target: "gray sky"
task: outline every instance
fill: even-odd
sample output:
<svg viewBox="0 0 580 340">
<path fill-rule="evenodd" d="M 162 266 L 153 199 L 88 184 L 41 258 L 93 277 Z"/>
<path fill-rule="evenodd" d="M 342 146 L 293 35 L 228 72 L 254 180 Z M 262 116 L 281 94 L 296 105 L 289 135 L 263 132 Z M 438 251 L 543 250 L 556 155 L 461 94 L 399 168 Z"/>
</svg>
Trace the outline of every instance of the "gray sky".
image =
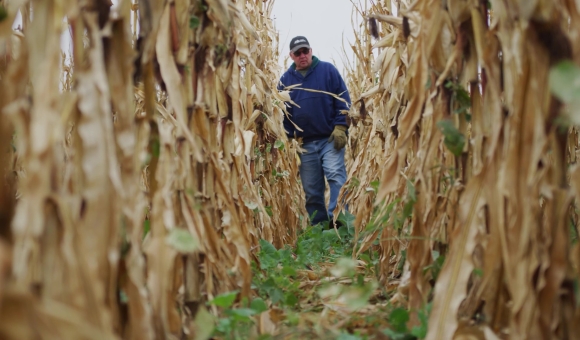
<svg viewBox="0 0 580 340">
<path fill-rule="evenodd" d="M 302 35 L 308 39 L 313 50 L 313 54 L 322 60 L 335 63 L 339 71 L 343 74 L 343 40 L 345 50 L 350 54 L 352 50 L 348 45 L 354 41 L 354 33 L 351 21 L 353 7 L 350 0 L 275 0 L 272 12 L 272 17 L 280 39 L 280 65 L 284 66 L 284 59 L 288 56 L 290 40 L 295 36 Z M 360 23 L 360 15 L 355 15 L 356 25 Z M 292 63 L 289 57 L 287 67 Z M 353 56 L 349 56 L 351 63 Z"/>
</svg>

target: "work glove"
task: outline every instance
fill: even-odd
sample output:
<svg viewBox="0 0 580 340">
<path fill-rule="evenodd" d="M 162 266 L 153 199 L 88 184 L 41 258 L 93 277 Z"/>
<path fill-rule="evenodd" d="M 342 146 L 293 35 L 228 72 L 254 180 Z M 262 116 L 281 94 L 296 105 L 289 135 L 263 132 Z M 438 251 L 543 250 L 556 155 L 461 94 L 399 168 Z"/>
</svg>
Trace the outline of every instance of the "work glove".
<svg viewBox="0 0 580 340">
<path fill-rule="evenodd" d="M 340 150 L 344 148 L 347 142 L 347 138 L 346 133 L 347 127 L 342 125 L 336 125 L 331 135 L 328 140 L 329 143 L 333 141 L 334 141 L 334 147 L 336 150 Z"/>
</svg>

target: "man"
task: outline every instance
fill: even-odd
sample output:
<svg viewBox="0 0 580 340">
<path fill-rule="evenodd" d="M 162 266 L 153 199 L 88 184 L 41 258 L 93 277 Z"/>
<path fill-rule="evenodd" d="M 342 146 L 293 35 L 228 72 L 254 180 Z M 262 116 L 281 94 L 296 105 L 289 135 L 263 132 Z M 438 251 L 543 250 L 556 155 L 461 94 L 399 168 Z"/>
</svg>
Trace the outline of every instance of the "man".
<svg viewBox="0 0 580 340">
<path fill-rule="evenodd" d="M 282 75 L 280 89 L 294 85 L 302 84 L 291 89 L 290 96 L 292 100 L 298 106 L 292 105 L 287 106 L 289 117 L 284 117 L 284 126 L 290 138 L 302 138 L 303 142 L 302 148 L 307 150 L 300 155 L 301 164 L 299 169 L 302 183 L 306 197 L 306 209 L 312 218 L 311 225 L 333 220 L 333 211 L 337 205 L 338 194 L 346 179 L 346 172 L 344 160 L 345 148 L 347 141 L 347 133 L 346 113 L 350 105 L 350 98 L 345 84 L 337 69 L 331 64 L 320 60 L 312 54 L 312 50 L 307 39 L 303 36 L 297 36 L 290 41 L 290 57 L 294 62 L 286 72 Z M 324 197 L 325 187 L 325 176 L 330 188 L 330 202 L 327 210 Z M 302 131 L 295 128 L 295 123 Z M 323 91 L 328 93 L 315 92 Z"/>
</svg>

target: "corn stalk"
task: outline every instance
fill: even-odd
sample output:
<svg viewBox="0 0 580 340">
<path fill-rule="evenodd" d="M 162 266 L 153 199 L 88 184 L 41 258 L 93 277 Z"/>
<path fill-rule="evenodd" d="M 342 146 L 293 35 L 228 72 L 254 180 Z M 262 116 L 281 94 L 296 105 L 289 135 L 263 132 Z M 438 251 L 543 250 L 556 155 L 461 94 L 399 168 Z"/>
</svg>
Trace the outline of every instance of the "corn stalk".
<svg viewBox="0 0 580 340">
<path fill-rule="evenodd" d="M 476 1 L 402 0 L 395 3 L 384 1 L 357 10 L 371 21 L 370 28 L 361 31 L 352 47 L 357 57 L 349 77 L 356 111 L 350 143 L 353 154 L 349 174 L 360 174 L 344 194 L 353 201 L 351 208 L 357 216 L 358 235 L 361 240 L 358 253 L 368 249 L 380 234 L 381 276 L 383 283 L 397 286 L 391 301 L 417 311 L 432 301 L 428 339 L 449 339 L 474 334 L 487 338 L 569 338 L 579 334 L 576 284 L 578 280 L 578 245 L 572 245 L 569 221 L 576 216 L 573 203 L 578 197 L 576 156 L 578 143 L 576 130 L 562 128 L 563 106 L 547 86 L 550 69 L 562 60 L 571 59 L 578 63 L 579 7 L 575 1 Z M 445 262 L 437 278 L 433 268 L 438 256 L 444 255 Z M 412 324 L 420 323 L 415 313 Z M 375 31 L 372 46 L 370 29 Z"/>
<path fill-rule="evenodd" d="M 10 145 L 13 127 L 15 153 L 1 154 L 0 167 L 8 171 L 5 179 L 16 174 L 18 195 L 12 194 L 12 186 L 1 185 L 0 266 L 0 313 L 2 338 L 106 339 L 110 338 L 151 339 L 206 336 L 208 324 L 198 320 L 198 315 L 208 315 L 203 304 L 219 293 L 240 289 L 241 296 L 250 296 L 252 254 L 261 237 L 279 246 L 295 241 L 296 231 L 306 223 L 294 147 L 287 141 L 281 124 L 283 98 L 275 89 L 279 71 L 276 52 L 277 39 L 270 17 L 272 1 L 185 0 L 169 1 L 120 1 L 114 8 L 109 1 L 27 1 L 9 1 L 2 5 L 8 15 L 0 24 L 1 79 L 3 87 L 0 124 L 3 148 Z M 60 38 L 65 31 L 71 46 L 71 55 L 61 53 Z M 22 30 L 14 33 L 10 27 L 18 11 L 23 14 Z"/>
</svg>

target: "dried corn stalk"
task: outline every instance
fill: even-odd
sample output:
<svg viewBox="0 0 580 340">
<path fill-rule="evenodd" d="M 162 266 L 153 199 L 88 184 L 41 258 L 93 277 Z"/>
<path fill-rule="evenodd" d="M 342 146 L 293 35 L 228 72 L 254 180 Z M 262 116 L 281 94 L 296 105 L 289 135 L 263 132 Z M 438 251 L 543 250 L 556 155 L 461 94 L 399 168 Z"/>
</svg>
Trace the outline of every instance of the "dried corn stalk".
<svg viewBox="0 0 580 340">
<path fill-rule="evenodd" d="M 7 1 L 2 5 L 8 16 L 0 24 L 0 75 L 3 86 L 1 109 L 2 147 L 10 141 L 10 128 L 14 125 L 16 154 L 0 157 L 0 167 L 18 174 L 18 198 L 12 220 L 11 204 L 3 205 L 0 239 L 0 319 L 15 321 L 0 325 L 0 338 L 108 338 L 153 339 L 202 336 L 204 331 L 192 316 L 203 314 L 203 302 L 222 292 L 238 289 L 246 296 L 250 294 L 252 252 L 261 237 L 278 245 L 291 243 L 306 220 L 294 149 L 287 141 L 282 128 L 282 98 L 275 89 L 279 71 L 276 52 L 277 40 L 269 16 L 273 2 L 263 1 L 121 1 L 114 7 L 107 1 Z M 71 35 L 72 55 L 62 55 L 59 41 L 65 30 Z M 10 27 L 18 10 L 23 14 L 22 31 L 14 33 Z M 0 197 L 12 203 L 11 187 L 1 186 Z"/>
<path fill-rule="evenodd" d="M 557 125 L 562 106 L 547 86 L 550 67 L 565 58 L 580 62 L 578 37 L 580 26 L 578 2 L 563 0 L 516 1 L 404 0 L 396 2 L 399 11 L 394 15 L 392 1 L 381 1 L 371 7 L 358 10 L 373 22 L 378 36 L 370 46 L 370 31 L 362 32 L 353 46 L 357 59 L 349 78 L 356 114 L 350 142 L 353 157 L 349 172 L 358 179 L 351 178 L 345 192 L 357 217 L 359 233 L 363 239 L 359 252 L 367 248 L 380 235 L 382 280 L 399 280 L 394 300 L 416 311 L 432 300 L 428 339 L 448 339 L 471 335 L 481 338 L 575 338 L 579 333 L 577 293 L 574 287 L 578 281 L 578 247 L 571 244 L 569 216 L 575 217 L 573 201 L 578 199 L 577 166 L 568 167 L 576 159 L 578 140 L 574 129 L 568 134 Z M 437 254 L 446 254 L 445 263 L 435 283 L 433 268 Z M 375 203 L 374 217 L 370 217 L 373 199 Z"/>
</svg>

